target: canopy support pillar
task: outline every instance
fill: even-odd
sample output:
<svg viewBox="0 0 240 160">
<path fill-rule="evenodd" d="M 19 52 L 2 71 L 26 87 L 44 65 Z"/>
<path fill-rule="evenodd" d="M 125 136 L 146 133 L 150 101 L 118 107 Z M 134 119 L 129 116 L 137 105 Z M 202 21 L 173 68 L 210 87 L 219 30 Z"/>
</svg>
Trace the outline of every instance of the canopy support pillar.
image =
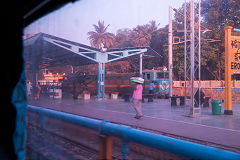
<svg viewBox="0 0 240 160">
<path fill-rule="evenodd" d="M 105 90 L 104 86 L 105 74 L 105 63 L 98 63 L 98 90 L 97 97 L 100 98 L 104 98 L 104 94 Z"/>
</svg>

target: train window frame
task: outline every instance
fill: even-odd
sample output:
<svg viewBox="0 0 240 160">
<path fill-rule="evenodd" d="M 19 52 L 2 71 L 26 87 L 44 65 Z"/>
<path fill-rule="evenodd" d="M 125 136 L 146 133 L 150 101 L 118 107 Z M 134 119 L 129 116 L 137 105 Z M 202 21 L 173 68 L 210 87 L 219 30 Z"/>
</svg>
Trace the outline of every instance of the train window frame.
<svg viewBox="0 0 240 160">
<path fill-rule="evenodd" d="M 160 79 L 164 78 L 164 73 L 162 72 L 157 72 L 157 78 Z M 162 77 L 162 75 L 163 75 L 163 76 Z"/>
<path fill-rule="evenodd" d="M 150 80 L 151 78 L 151 77 L 150 73 L 146 73 L 146 80 Z"/>
<path fill-rule="evenodd" d="M 169 78 L 168 73 L 169 72 L 157 72 L 157 79 L 168 79 Z M 160 73 L 162 76 L 159 76 Z"/>
<path fill-rule="evenodd" d="M 168 72 L 165 72 L 165 79 L 169 79 L 169 75 Z"/>
</svg>

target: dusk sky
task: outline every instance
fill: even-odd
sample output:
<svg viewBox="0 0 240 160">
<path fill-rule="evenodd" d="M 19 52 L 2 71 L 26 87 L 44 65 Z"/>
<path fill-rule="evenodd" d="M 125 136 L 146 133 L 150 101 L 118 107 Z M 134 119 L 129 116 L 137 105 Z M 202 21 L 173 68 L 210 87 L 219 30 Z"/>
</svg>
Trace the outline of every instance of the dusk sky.
<svg viewBox="0 0 240 160">
<path fill-rule="evenodd" d="M 97 24 L 98 20 L 104 21 L 106 27 L 109 23 L 110 25 L 107 31 L 115 34 L 118 29 L 128 28 L 132 29 L 138 25 L 141 25 L 149 23 L 149 21 L 154 20 L 158 23 L 160 23 L 159 27 L 163 27 L 168 24 L 169 15 L 169 6 L 172 6 L 174 8 L 179 8 L 183 4 L 185 0 L 81 0 L 74 3 L 70 3 L 66 5 L 60 9 L 47 15 L 48 16 L 43 17 L 26 27 L 24 31 L 25 36 L 27 34 L 42 32 L 87 45 L 90 45 L 87 34 L 88 31 L 94 31 L 93 24 Z"/>
</svg>

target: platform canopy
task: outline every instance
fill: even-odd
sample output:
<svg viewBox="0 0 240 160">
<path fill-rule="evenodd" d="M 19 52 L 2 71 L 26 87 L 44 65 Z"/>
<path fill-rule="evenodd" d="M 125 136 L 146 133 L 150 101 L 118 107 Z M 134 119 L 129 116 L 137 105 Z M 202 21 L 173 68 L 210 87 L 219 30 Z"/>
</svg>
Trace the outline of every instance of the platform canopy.
<svg viewBox="0 0 240 160">
<path fill-rule="evenodd" d="M 39 33 L 24 40 L 24 44 L 25 60 L 27 65 L 35 65 L 38 69 L 57 66 L 61 66 L 68 65 L 77 66 L 91 64 L 101 63 L 105 63 L 122 60 L 126 59 L 139 54 L 143 54 L 143 56 L 154 57 L 159 57 L 159 54 L 149 47 L 135 47 L 123 48 L 109 49 L 105 52 L 95 48 L 82 44 L 71 41 L 44 33 Z"/>
</svg>

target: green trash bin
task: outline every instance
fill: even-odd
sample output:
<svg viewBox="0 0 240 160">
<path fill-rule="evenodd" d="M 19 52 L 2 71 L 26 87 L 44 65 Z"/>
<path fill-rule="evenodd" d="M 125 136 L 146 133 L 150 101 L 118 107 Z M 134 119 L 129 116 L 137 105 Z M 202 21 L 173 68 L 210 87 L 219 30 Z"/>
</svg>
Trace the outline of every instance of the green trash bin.
<svg viewBox="0 0 240 160">
<path fill-rule="evenodd" d="M 216 101 L 212 99 L 211 103 L 212 105 L 212 114 L 215 115 L 220 115 L 221 113 L 221 99 L 220 99 L 217 101 Z"/>
</svg>

